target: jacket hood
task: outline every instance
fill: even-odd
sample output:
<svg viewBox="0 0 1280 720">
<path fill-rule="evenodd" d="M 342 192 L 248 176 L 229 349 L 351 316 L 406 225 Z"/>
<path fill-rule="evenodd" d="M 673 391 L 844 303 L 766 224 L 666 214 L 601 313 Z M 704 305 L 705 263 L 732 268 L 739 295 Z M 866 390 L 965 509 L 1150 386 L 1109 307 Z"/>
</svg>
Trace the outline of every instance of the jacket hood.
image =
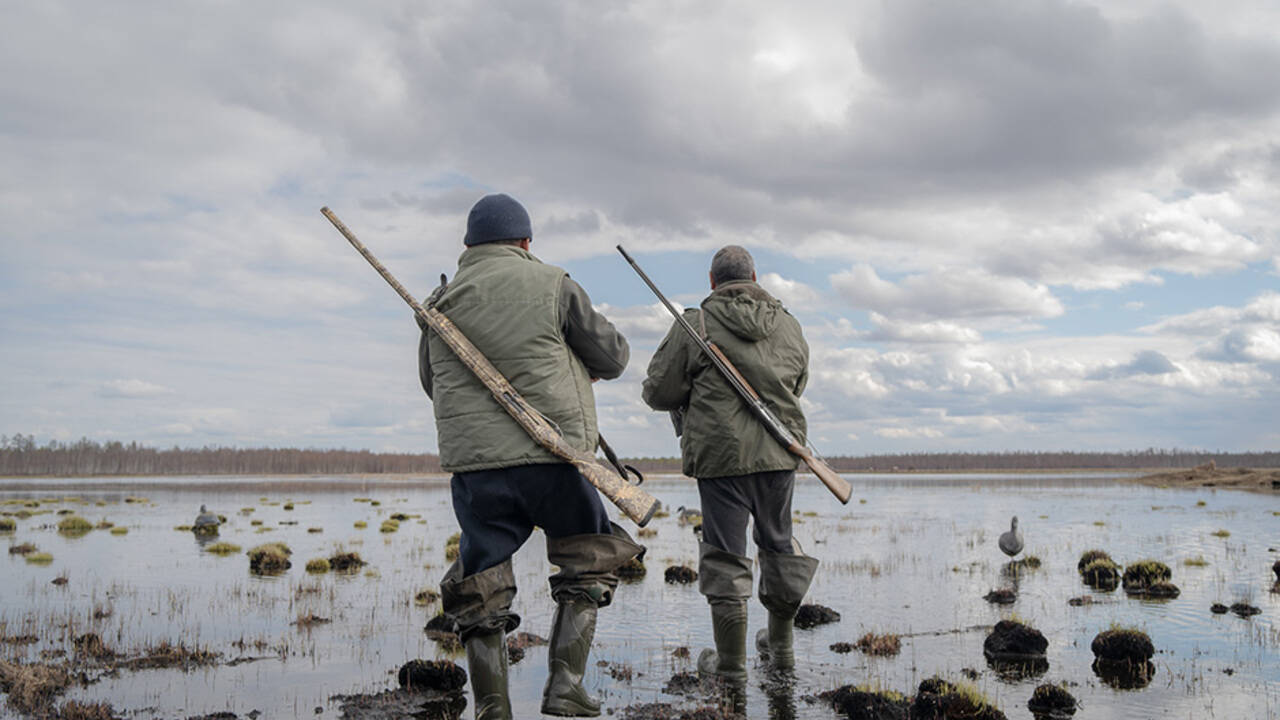
<svg viewBox="0 0 1280 720">
<path fill-rule="evenodd" d="M 722 283 L 702 304 L 702 309 L 741 339 L 756 343 L 767 337 L 773 332 L 784 309 L 781 303 L 753 281 L 741 280 Z"/>
</svg>

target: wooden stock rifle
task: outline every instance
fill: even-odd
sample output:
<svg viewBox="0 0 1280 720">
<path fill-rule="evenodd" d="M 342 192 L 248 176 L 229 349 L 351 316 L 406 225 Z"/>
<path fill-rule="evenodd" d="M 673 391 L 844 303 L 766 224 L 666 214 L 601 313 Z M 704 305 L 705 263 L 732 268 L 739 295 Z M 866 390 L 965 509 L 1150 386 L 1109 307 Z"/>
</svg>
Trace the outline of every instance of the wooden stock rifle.
<svg viewBox="0 0 1280 720">
<path fill-rule="evenodd" d="M 324 207 L 320 211 L 350 243 L 394 289 L 424 323 L 445 342 L 463 364 L 467 366 L 486 387 L 500 406 L 540 445 L 556 456 L 575 466 L 585 479 L 599 490 L 636 524 L 642 527 L 648 523 L 659 505 L 655 498 L 597 461 L 593 454 L 571 447 L 556 426 L 525 400 L 510 383 L 444 314 L 432 307 L 423 308 L 354 235 L 328 208 Z"/>
<path fill-rule="evenodd" d="M 622 246 L 618 244 L 617 249 L 673 316 L 678 324 L 719 371 L 747 405 L 752 414 L 760 421 L 772 437 L 790 453 L 800 458 L 842 504 L 848 504 L 852 490 L 851 485 L 793 435 L 773 413 L 723 352 L 713 343 L 701 337 L 668 300 Z"/>
</svg>

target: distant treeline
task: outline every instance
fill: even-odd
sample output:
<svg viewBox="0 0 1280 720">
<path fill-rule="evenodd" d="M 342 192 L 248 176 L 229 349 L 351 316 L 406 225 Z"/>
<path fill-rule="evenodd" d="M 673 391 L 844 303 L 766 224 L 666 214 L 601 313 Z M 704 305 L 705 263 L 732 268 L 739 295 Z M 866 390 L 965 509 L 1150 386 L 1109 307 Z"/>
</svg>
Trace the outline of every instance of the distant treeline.
<svg viewBox="0 0 1280 720">
<path fill-rule="evenodd" d="M 0 435 L 0 476 L 185 475 L 216 474 L 318 474 L 441 473 L 437 454 L 376 453 L 365 450 L 206 447 L 159 449 L 117 442 L 98 443 L 84 438 L 71 444 L 54 440 L 39 446 L 32 435 L 17 434 L 11 437 Z M 827 461 L 837 470 L 851 472 L 1025 470 L 1150 469 L 1194 467 L 1212 461 L 1219 467 L 1280 468 L 1280 451 L 1235 453 L 1149 449 L 1141 451 L 1105 452 L 923 453 L 827 457 Z M 645 472 L 680 472 L 679 458 L 633 458 L 625 461 Z"/>
<path fill-rule="evenodd" d="M 51 441 L 44 445 L 37 445 L 33 436 L 18 434 L 12 437 L 0 436 L 0 476 L 187 475 L 216 474 L 348 474 L 371 473 L 432 473 L 441 471 L 438 456 L 432 454 L 376 453 L 365 450 L 302 449 L 284 448 L 236 448 L 216 447 L 156 449 L 132 443 L 109 442 L 100 444 L 85 438 L 71 444 Z"/>
<path fill-rule="evenodd" d="M 1240 467 L 1267 468 L 1280 467 L 1280 452 L 1254 452 L 1236 453 L 1148 449 L 1140 451 L 1114 452 L 1011 452 L 989 453 L 921 453 L 826 457 L 825 461 L 838 471 L 851 472 L 1023 470 L 1155 469 L 1170 468 L 1189 468 L 1212 461 L 1220 468 Z M 644 472 L 679 472 L 681 466 L 679 458 L 646 458 L 625 461 Z"/>
</svg>

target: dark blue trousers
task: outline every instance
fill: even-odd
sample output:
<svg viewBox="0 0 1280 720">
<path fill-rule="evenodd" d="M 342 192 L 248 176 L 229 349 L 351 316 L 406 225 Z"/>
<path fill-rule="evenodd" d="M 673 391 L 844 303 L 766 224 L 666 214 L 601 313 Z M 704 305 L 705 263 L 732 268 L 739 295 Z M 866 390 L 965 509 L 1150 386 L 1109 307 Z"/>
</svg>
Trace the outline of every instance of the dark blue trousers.
<svg viewBox="0 0 1280 720">
<path fill-rule="evenodd" d="M 459 555 L 465 577 L 500 564 L 510 558 L 527 540 L 535 526 L 542 528 L 549 539 L 586 534 L 611 534 L 610 521 L 596 489 L 568 463 L 554 463 L 457 473 L 452 476 L 451 487 L 454 511 L 461 530 Z"/>
</svg>

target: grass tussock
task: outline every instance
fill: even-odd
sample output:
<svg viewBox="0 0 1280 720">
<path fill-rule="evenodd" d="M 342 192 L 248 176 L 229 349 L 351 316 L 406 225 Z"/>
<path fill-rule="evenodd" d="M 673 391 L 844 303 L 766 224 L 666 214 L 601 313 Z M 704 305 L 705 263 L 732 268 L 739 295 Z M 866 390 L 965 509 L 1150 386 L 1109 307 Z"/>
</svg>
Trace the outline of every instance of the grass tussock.
<svg viewBox="0 0 1280 720">
<path fill-rule="evenodd" d="M 37 546 L 28 542 L 17 544 L 9 547 L 8 552 L 11 555 L 27 555 L 37 551 Z"/>
<path fill-rule="evenodd" d="M 118 716 L 112 706 L 107 703 L 83 703 L 73 700 L 65 703 L 59 708 L 57 716 L 58 720 L 117 720 Z"/>
<path fill-rule="evenodd" d="M 439 599 L 439 593 L 433 589 L 428 588 L 419 591 L 415 594 L 414 601 L 415 605 L 420 606 L 427 606 Z"/>
<path fill-rule="evenodd" d="M 1231 533 L 1225 529 L 1220 529 L 1210 534 L 1215 537 L 1224 538 L 1230 537 Z"/>
<path fill-rule="evenodd" d="M 0 533 L 5 533 L 14 532 L 17 526 L 16 522 L 13 518 L 7 517 L 0 517 Z"/>
<path fill-rule="evenodd" d="M 120 526 L 115 526 L 110 529 L 110 534 L 116 536 L 120 536 L 127 535 L 129 531 L 128 527 Z"/>
<path fill-rule="evenodd" d="M 1201 555 L 1190 558 L 1186 558 L 1183 562 L 1183 566 L 1194 567 L 1205 567 L 1210 564 L 1208 560 Z"/>
<path fill-rule="evenodd" d="M 1078 561 L 1077 568 L 1082 575 L 1087 566 L 1096 561 L 1102 559 L 1111 560 L 1109 553 L 1100 549 L 1090 549 L 1083 553 Z"/>
<path fill-rule="evenodd" d="M 289 557 L 292 553 L 288 546 L 281 542 L 263 544 L 252 549 L 247 554 L 250 560 L 250 572 L 257 574 L 278 574 L 290 568 L 291 564 Z"/>
<path fill-rule="evenodd" d="M 205 546 L 204 551 L 211 554 L 222 556 L 237 554 L 242 550 L 241 546 L 225 541 L 221 541 Z"/>
<path fill-rule="evenodd" d="M 1151 587 L 1157 583 L 1171 580 L 1172 576 L 1171 569 L 1164 563 L 1151 559 L 1147 559 L 1126 566 L 1123 575 L 1123 584 L 1126 589 L 1138 589 Z"/>
<path fill-rule="evenodd" d="M 221 659 L 221 654 L 205 648 L 189 648 L 182 644 L 172 644 L 166 641 L 145 649 L 140 656 L 124 661 L 120 665 L 132 670 L 145 669 L 180 668 L 186 670 L 196 667 L 216 664 Z"/>
<path fill-rule="evenodd" d="M 79 537 L 87 534 L 94 529 L 94 525 L 86 519 L 80 516 L 72 515 L 64 518 L 58 522 L 57 527 L 58 532 L 64 536 Z"/>
<path fill-rule="evenodd" d="M 458 559 L 460 552 L 460 532 L 452 535 L 446 540 L 445 549 L 445 556 L 446 560 L 453 561 Z"/>
<path fill-rule="evenodd" d="M 867 655 L 888 657 L 897 655 L 901 650 L 901 641 L 900 636 L 893 634 L 877 634 L 869 631 L 857 641 L 856 646 L 860 651 Z"/>
<path fill-rule="evenodd" d="M 393 519 L 389 519 L 382 522 L 380 529 L 380 533 L 393 533 L 398 531 L 400 525 L 399 522 Z"/>
<path fill-rule="evenodd" d="M 71 684 L 71 677 L 62 669 L 49 665 L 38 664 L 26 665 L 0 660 L 0 686 L 8 695 L 8 704 L 20 712 L 35 715 L 46 709 L 54 697 Z"/>
<path fill-rule="evenodd" d="M 357 552 L 351 551 L 346 551 L 339 547 L 335 553 L 328 558 L 328 562 L 332 570 L 342 572 L 356 571 L 367 564 Z"/>
<path fill-rule="evenodd" d="M 308 561 L 305 566 L 306 572 L 314 574 L 322 574 L 330 571 L 330 564 L 328 559 L 324 558 L 315 558 Z"/>
<path fill-rule="evenodd" d="M 365 529 L 368 527 L 368 523 L 365 521 L 355 521 L 353 525 L 354 529 Z"/>
<path fill-rule="evenodd" d="M 24 558 L 28 564 L 39 565 L 47 565 L 51 564 L 54 558 L 50 553 L 44 552 L 31 552 L 33 553 L 26 554 Z"/>
</svg>

